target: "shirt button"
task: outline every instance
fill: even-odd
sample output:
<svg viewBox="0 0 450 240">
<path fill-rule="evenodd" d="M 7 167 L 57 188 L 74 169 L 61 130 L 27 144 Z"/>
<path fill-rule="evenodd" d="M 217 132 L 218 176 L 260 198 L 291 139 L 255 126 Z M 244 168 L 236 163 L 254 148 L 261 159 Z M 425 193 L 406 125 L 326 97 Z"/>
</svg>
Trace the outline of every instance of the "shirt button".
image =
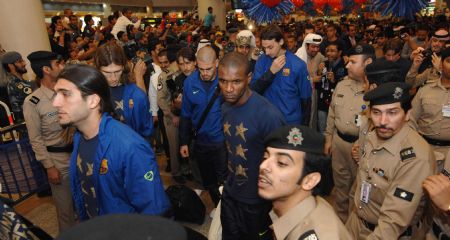
<svg viewBox="0 0 450 240">
<path fill-rule="evenodd" d="M 347 120 L 346 125 L 349 125 L 351 123 L 348 121 Z"/>
<path fill-rule="evenodd" d="M 377 185 L 375 182 L 374 184 L 375 188 Z"/>
<path fill-rule="evenodd" d="M 362 206 L 357 207 L 360 209 L 362 209 Z"/>
</svg>

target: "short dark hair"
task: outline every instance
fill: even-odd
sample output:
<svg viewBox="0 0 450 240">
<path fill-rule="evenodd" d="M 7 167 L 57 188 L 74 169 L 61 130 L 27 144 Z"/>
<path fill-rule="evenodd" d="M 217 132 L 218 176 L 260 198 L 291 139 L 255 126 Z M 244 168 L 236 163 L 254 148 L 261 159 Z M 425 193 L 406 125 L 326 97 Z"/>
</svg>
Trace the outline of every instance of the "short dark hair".
<svg viewBox="0 0 450 240">
<path fill-rule="evenodd" d="M 111 16 L 108 16 L 108 22 L 110 23 L 115 19 L 117 18 L 113 15 L 109 15 Z"/>
<path fill-rule="evenodd" d="M 64 68 L 60 73 L 56 79 L 64 79 L 69 81 L 75 85 L 81 93 L 83 99 L 90 95 L 97 94 L 100 98 L 100 113 L 109 113 L 113 112 L 113 107 L 112 107 L 110 91 L 108 83 L 104 75 L 100 71 L 93 67 L 86 65 L 77 64 L 73 65 L 70 65 Z"/>
<path fill-rule="evenodd" d="M 120 40 L 125 33 L 124 31 L 119 31 L 117 34 L 117 38 Z"/>
<path fill-rule="evenodd" d="M 163 57 L 164 56 L 168 57 L 168 53 L 167 49 L 164 49 L 160 50 L 160 51 L 157 56 L 159 57 Z"/>
<path fill-rule="evenodd" d="M 61 19 L 61 17 L 59 16 L 53 16 L 51 19 L 51 24 L 54 25 L 58 22 L 57 21 Z"/>
<path fill-rule="evenodd" d="M 123 8 L 121 12 L 122 12 L 123 15 L 129 11 L 131 10 L 128 8 Z"/>
<path fill-rule="evenodd" d="M 383 48 L 383 52 L 385 53 L 389 50 L 393 50 L 396 54 L 399 54 L 401 51 L 403 47 L 401 40 L 397 39 L 389 39 L 385 44 Z"/>
<path fill-rule="evenodd" d="M 219 63 L 219 68 L 220 66 L 227 67 L 231 67 L 237 69 L 242 68 L 242 66 L 245 70 L 245 73 L 248 74 L 250 73 L 250 65 L 248 60 L 247 57 L 239 53 L 235 52 L 232 52 L 228 53 L 221 59 Z"/>
<path fill-rule="evenodd" d="M 87 14 L 89 15 L 85 15 L 84 20 L 85 24 L 87 25 L 89 21 L 91 21 L 93 17 L 91 16 L 93 15 Z"/>
<path fill-rule="evenodd" d="M 192 62 L 197 60 L 196 59 L 195 53 L 191 48 L 187 47 L 183 47 L 185 48 L 181 48 L 179 52 L 177 54 L 177 61 L 180 58 L 186 59 Z"/>
<path fill-rule="evenodd" d="M 261 40 L 274 40 L 278 42 L 283 39 L 283 34 L 281 30 L 277 25 L 273 24 L 272 24 L 263 29 L 263 30 L 261 33 Z"/>
<path fill-rule="evenodd" d="M 317 172 L 321 174 L 321 179 L 319 183 L 314 187 L 312 191 L 312 195 L 316 196 L 317 195 L 329 195 L 331 188 L 331 186 L 326 186 L 332 182 L 328 178 L 332 178 L 331 162 L 331 158 L 323 154 L 305 152 L 303 168 L 301 176 L 298 182 L 300 184 L 304 177 L 312 173 Z"/>
<path fill-rule="evenodd" d="M 208 12 L 209 10 L 213 10 L 213 9 L 210 5 L 210 7 L 208 7 Z"/>
<path fill-rule="evenodd" d="M 71 15 L 70 14 L 69 19 L 76 18 L 78 21 L 78 17 L 75 15 Z"/>
<path fill-rule="evenodd" d="M 333 41 L 335 42 L 329 42 L 328 46 L 327 47 L 331 45 L 337 46 L 336 47 L 338 51 L 343 51 L 343 44 L 338 41 Z"/>
</svg>

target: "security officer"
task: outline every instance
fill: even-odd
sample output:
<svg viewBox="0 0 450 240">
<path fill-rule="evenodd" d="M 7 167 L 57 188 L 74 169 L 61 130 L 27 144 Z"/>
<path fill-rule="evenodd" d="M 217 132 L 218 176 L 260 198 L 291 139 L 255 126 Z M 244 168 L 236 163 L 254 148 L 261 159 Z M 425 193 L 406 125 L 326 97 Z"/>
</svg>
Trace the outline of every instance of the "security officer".
<svg viewBox="0 0 450 240">
<path fill-rule="evenodd" d="M 348 71 L 348 76 L 338 83 L 333 94 L 327 118 L 327 124 L 325 132 L 325 144 L 324 151 L 327 155 L 331 154 L 332 158 L 333 177 L 335 186 L 333 194 L 335 197 L 335 202 L 334 207 L 338 215 L 343 222 L 347 221 L 349 210 L 349 195 L 357 170 L 357 164 L 350 158 L 352 145 L 358 138 L 358 133 L 362 114 L 367 105 L 363 99 L 363 95 L 366 90 L 365 75 L 364 68 L 375 59 L 375 52 L 373 47 L 369 45 L 357 45 L 349 51 L 349 61 L 346 67 Z"/>
<path fill-rule="evenodd" d="M 320 179 L 329 177 L 324 174 L 330 161 L 323 154 L 323 148 L 324 140 L 322 135 L 309 128 L 298 125 L 280 127 L 265 138 L 266 151 L 259 170 L 258 192 L 261 197 L 272 201 L 273 207 L 270 216 L 273 222 L 272 226 L 276 239 L 296 240 L 327 239 L 340 239 L 351 240 L 352 238 L 332 208 L 323 198 L 316 196 L 317 191 L 324 186 Z"/>
<path fill-rule="evenodd" d="M 159 76 L 157 88 L 157 92 L 158 106 L 163 112 L 164 125 L 166 129 L 170 152 L 170 159 L 171 173 L 174 179 L 178 183 L 184 183 L 185 181 L 181 175 L 180 168 L 179 145 L 178 129 L 179 125 L 179 117 L 172 112 L 173 108 L 172 103 L 172 94 L 171 90 L 168 86 L 168 81 L 174 82 L 176 78 L 180 73 L 176 59 L 176 54 L 165 49 L 158 53 L 158 59 L 161 64 L 162 73 Z"/>
<path fill-rule="evenodd" d="M 63 129 L 58 121 L 58 116 L 57 109 L 52 106 L 53 95 L 55 95 L 54 88 L 59 72 L 63 69 L 64 63 L 57 54 L 46 51 L 37 51 L 28 55 L 33 70 L 41 87 L 26 98 L 24 104 L 23 109 L 31 145 L 35 154 L 37 160 L 46 168 L 54 202 L 56 206 L 59 228 L 60 233 L 69 228 L 75 224 L 72 197 L 68 173 L 70 158 L 70 154 L 72 151 L 72 140 L 70 134 L 70 128 Z"/>
<path fill-rule="evenodd" d="M 423 180 L 432 174 L 434 157 L 432 150 L 423 138 L 408 125 L 410 104 L 409 85 L 403 82 L 392 82 L 383 84 L 364 95 L 364 100 L 370 102 L 370 117 L 374 126 L 372 130 L 367 133 L 365 140 L 360 147 L 362 153 L 354 188 L 354 202 L 355 206 L 346 224 L 351 234 L 357 239 L 409 239 L 417 236 L 425 203 L 425 198 L 422 187 Z"/>
<path fill-rule="evenodd" d="M 22 106 L 26 97 L 33 92 L 34 87 L 31 82 L 23 79 L 23 74 L 27 73 L 26 64 L 19 52 L 12 51 L 3 54 L 1 61 L 6 71 L 7 81 L 7 89 L 9 100 L 11 106 L 11 110 L 14 115 L 15 122 L 23 121 L 23 117 Z"/>
<path fill-rule="evenodd" d="M 450 173 L 450 93 L 448 89 L 450 88 L 450 48 L 446 48 L 441 54 L 442 68 L 442 75 L 440 79 L 432 83 L 427 84 L 420 88 L 412 102 L 412 109 L 410 121 L 412 125 L 423 137 L 430 145 L 435 152 L 438 173 Z M 448 236 L 450 236 L 450 217 L 438 213 L 434 218 L 433 229 L 439 228 L 441 233 L 445 229 Z M 438 235 L 435 236 L 438 240 Z"/>
</svg>

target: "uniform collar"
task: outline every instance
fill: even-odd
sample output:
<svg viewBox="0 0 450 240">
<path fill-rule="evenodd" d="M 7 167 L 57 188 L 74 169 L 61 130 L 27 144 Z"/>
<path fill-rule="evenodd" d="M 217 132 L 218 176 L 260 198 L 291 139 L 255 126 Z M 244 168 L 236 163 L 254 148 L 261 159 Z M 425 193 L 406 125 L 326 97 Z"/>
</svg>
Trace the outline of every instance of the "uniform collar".
<svg viewBox="0 0 450 240">
<path fill-rule="evenodd" d="M 43 85 L 40 86 L 42 87 L 40 87 L 45 96 L 49 99 L 52 100 L 54 95 L 55 95 L 55 92 L 51 89 L 50 89 Z"/>
<path fill-rule="evenodd" d="M 286 239 L 290 232 L 312 212 L 316 207 L 316 202 L 314 196 L 309 196 L 293 208 L 288 211 L 285 215 L 279 217 L 275 214 L 273 210 L 269 213 L 273 223 L 271 227 L 273 228 L 276 239 Z"/>
<path fill-rule="evenodd" d="M 405 123 L 400 131 L 391 138 L 386 141 L 379 141 L 379 140 L 374 129 L 370 134 L 369 139 L 368 139 L 373 148 L 379 150 L 385 148 L 390 154 L 394 155 L 400 152 L 401 148 L 401 144 L 408 134 L 409 134 L 410 128 L 408 124 L 409 123 Z"/>
<path fill-rule="evenodd" d="M 352 79 L 349 77 L 347 76 L 343 79 L 346 80 L 346 79 L 351 81 L 345 81 L 345 85 L 350 87 L 354 93 L 364 93 L 364 84 L 363 82 Z"/>
</svg>

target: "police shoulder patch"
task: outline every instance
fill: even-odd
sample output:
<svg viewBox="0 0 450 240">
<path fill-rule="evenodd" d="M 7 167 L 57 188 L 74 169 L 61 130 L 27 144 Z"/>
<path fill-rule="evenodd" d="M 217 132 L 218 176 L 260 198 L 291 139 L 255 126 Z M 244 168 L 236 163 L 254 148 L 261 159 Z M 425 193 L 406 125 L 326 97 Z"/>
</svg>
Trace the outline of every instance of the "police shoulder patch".
<svg viewBox="0 0 450 240">
<path fill-rule="evenodd" d="M 33 95 L 30 99 L 30 103 L 31 102 L 35 104 L 38 104 L 40 100 L 38 97 L 34 96 Z"/>
<path fill-rule="evenodd" d="M 394 195 L 395 196 L 399 198 L 407 201 L 410 202 L 412 201 L 414 194 L 415 193 L 412 193 L 401 188 L 397 187 L 395 190 Z"/>
<path fill-rule="evenodd" d="M 157 85 L 157 90 L 161 90 L 163 87 L 163 85 L 162 80 L 160 80 Z"/>
<path fill-rule="evenodd" d="M 306 232 L 301 235 L 298 239 L 299 240 L 317 240 L 319 239 L 315 231 L 314 230 L 310 230 Z"/>
<path fill-rule="evenodd" d="M 407 160 L 408 159 L 415 158 L 416 156 L 416 155 L 413 148 L 411 147 L 403 149 L 400 152 L 401 161 Z"/>
</svg>

